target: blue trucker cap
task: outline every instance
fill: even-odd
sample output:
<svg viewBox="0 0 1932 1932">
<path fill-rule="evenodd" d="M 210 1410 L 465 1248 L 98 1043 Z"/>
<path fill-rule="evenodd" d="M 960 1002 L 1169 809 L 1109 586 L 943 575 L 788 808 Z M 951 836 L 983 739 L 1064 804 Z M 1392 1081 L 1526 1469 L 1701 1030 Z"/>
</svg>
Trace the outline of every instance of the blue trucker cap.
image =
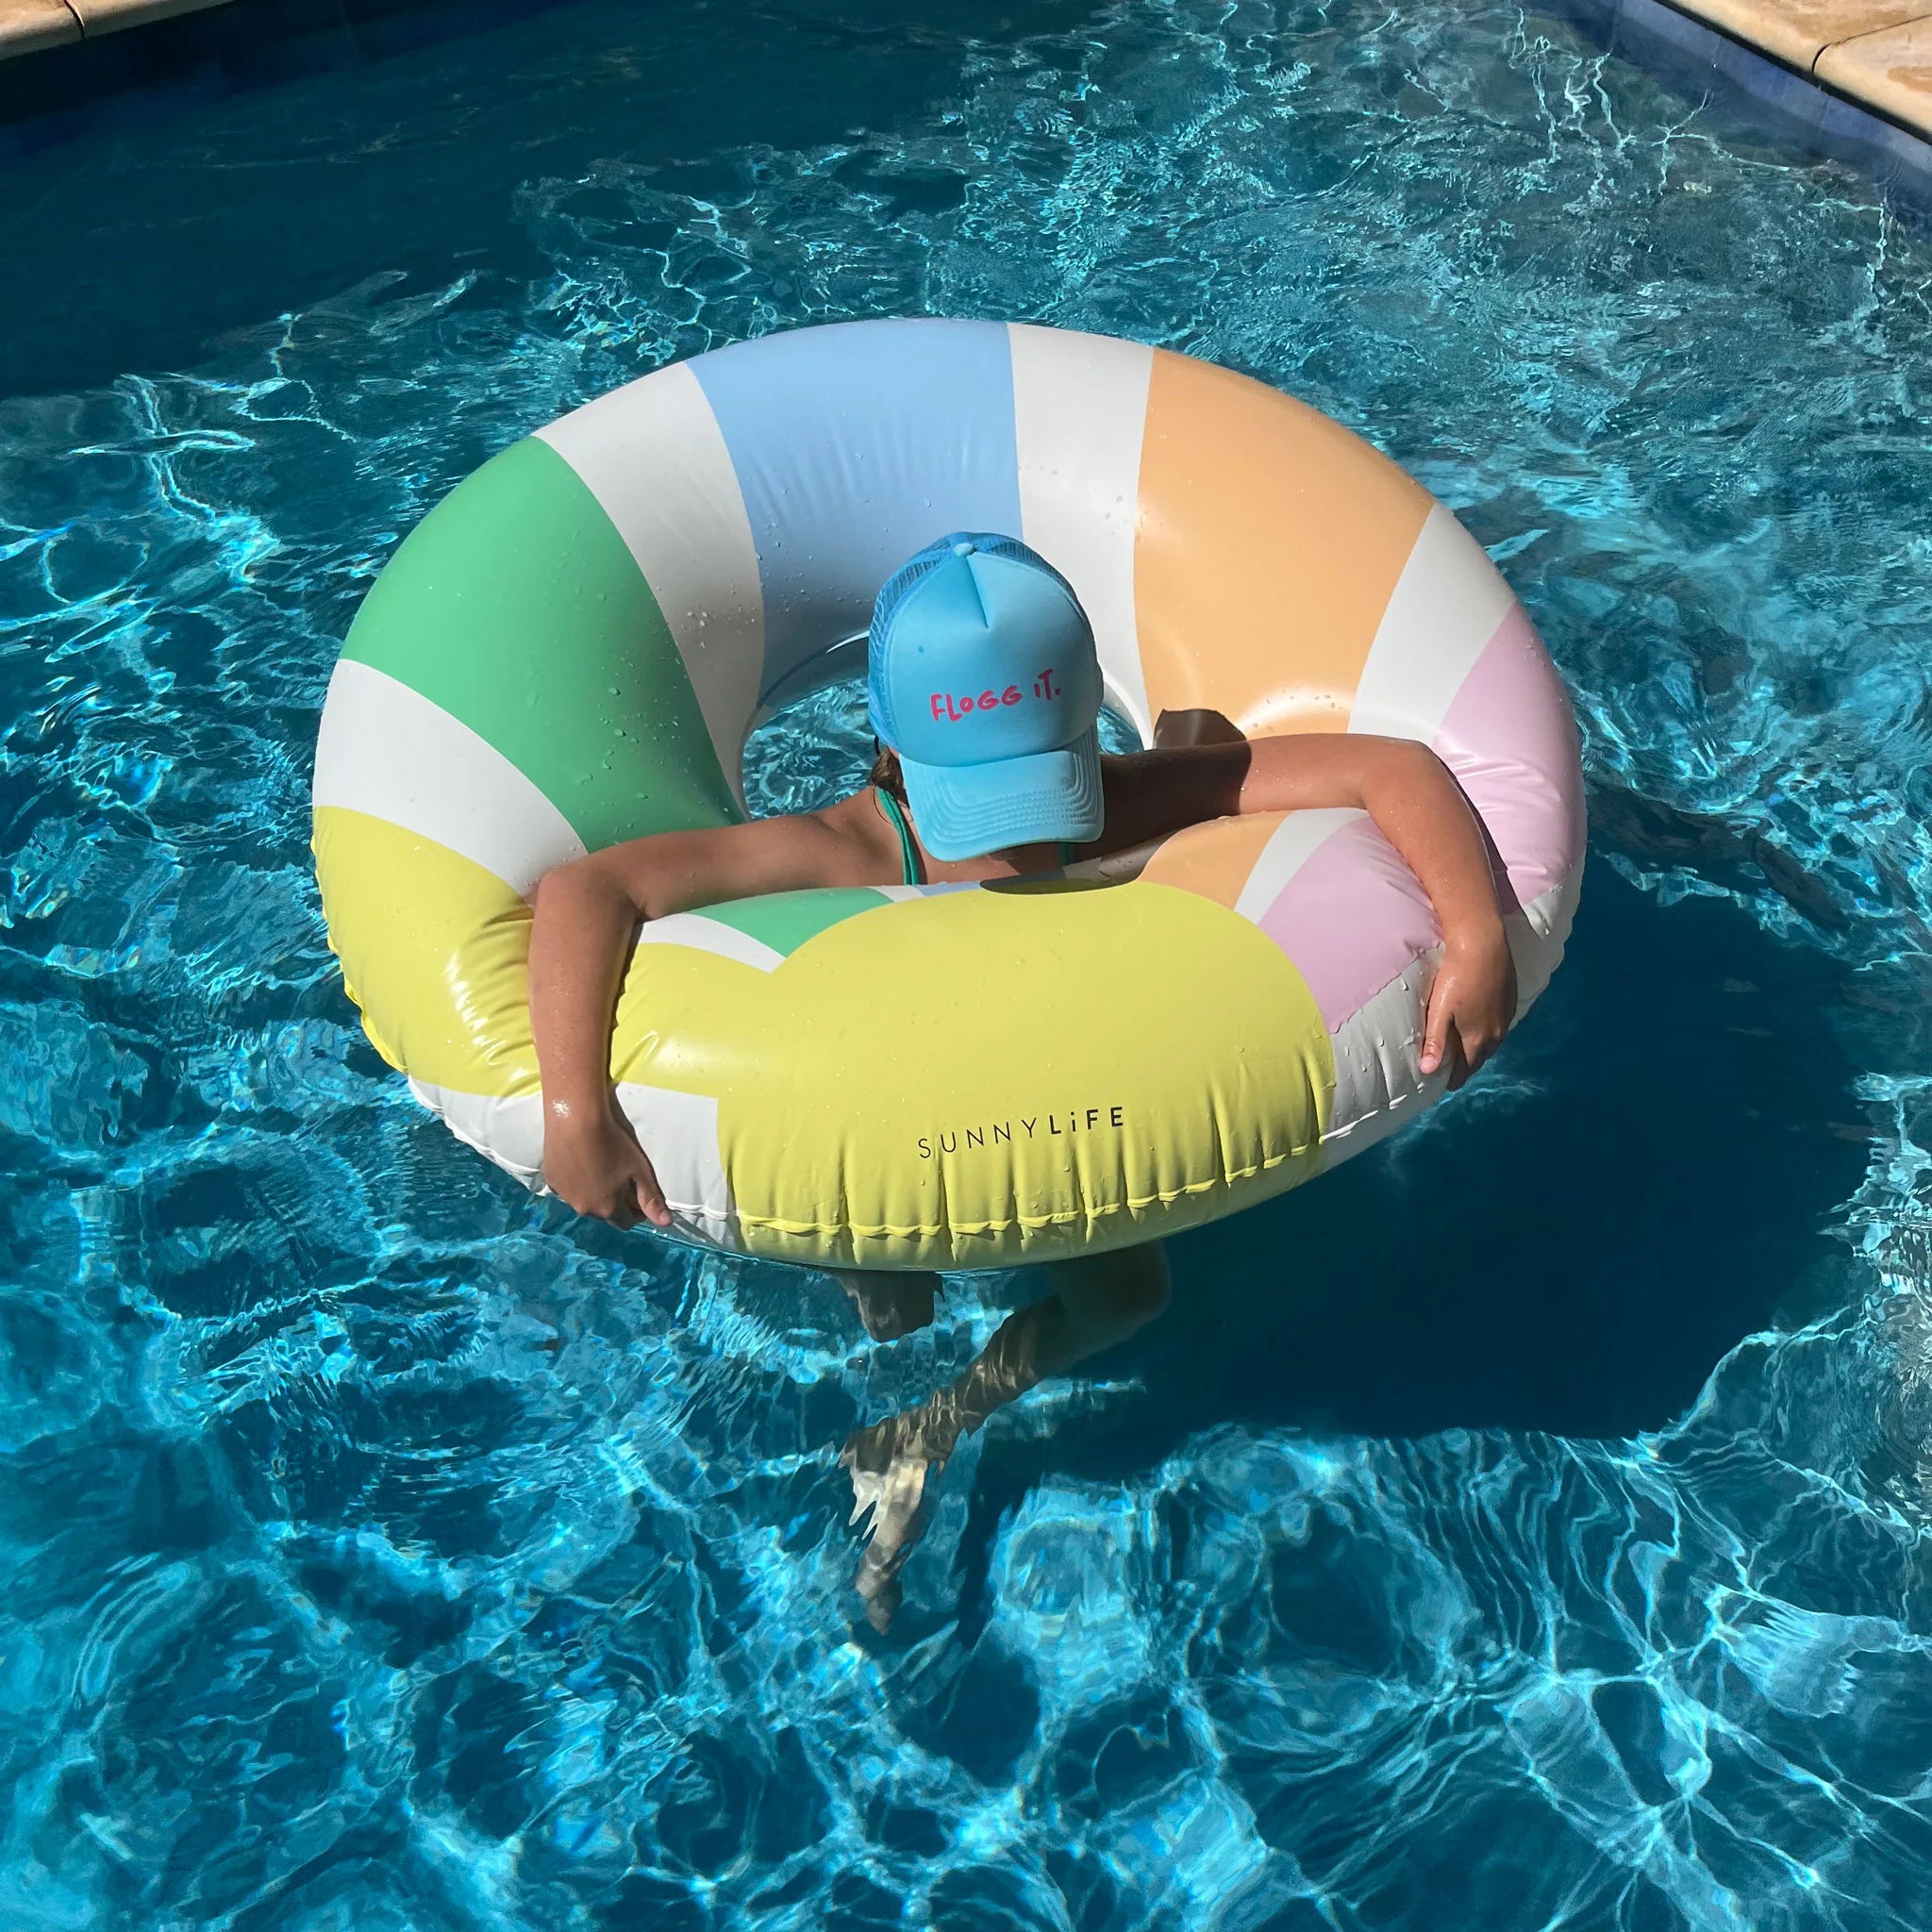
<svg viewBox="0 0 1932 1932">
<path fill-rule="evenodd" d="M 1069 583 L 1041 558 L 1017 539 L 991 533 L 955 532 L 918 552 L 889 578 L 877 597 L 869 635 L 868 708 L 874 734 L 898 753 L 920 837 L 932 855 L 947 861 L 1036 841 L 1092 840 L 1102 829 L 1104 811 L 1097 731 L 1103 684 L 1090 624 Z"/>
</svg>

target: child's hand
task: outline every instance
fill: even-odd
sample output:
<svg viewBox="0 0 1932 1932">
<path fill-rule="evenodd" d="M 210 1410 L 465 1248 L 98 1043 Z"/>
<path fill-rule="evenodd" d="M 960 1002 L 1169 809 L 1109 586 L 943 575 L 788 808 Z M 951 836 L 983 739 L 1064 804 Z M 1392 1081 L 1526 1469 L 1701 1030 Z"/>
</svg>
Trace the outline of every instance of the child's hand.
<svg viewBox="0 0 1932 1932">
<path fill-rule="evenodd" d="M 1488 1059 L 1503 1038 L 1516 1014 L 1517 991 L 1513 962 L 1500 924 L 1480 939 L 1450 941 L 1436 975 L 1429 998 L 1421 1065 L 1424 1074 L 1432 1074 L 1446 1063 L 1451 1067 L 1450 1090 L 1457 1088 Z"/>
<path fill-rule="evenodd" d="M 604 1218 L 621 1228 L 630 1228 L 641 1218 L 661 1230 L 671 1227 L 672 1217 L 652 1165 L 611 1098 L 600 1108 L 569 1109 L 558 1106 L 547 1107 L 543 1174 L 550 1190 L 578 1212 Z"/>
</svg>

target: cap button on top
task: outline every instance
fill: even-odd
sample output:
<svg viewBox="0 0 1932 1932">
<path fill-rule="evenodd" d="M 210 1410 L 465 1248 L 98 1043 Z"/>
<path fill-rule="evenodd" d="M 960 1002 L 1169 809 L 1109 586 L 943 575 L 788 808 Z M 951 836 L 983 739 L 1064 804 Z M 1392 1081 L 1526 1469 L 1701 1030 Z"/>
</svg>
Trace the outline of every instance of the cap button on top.
<svg viewBox="0 0 1932 1932">
<path fill-rule="evenodd" d="M 971 541 L 961 541 L 951 545 L 953 555 L 963 558 L 974 554 L 975 547 Z"/>
</svg>

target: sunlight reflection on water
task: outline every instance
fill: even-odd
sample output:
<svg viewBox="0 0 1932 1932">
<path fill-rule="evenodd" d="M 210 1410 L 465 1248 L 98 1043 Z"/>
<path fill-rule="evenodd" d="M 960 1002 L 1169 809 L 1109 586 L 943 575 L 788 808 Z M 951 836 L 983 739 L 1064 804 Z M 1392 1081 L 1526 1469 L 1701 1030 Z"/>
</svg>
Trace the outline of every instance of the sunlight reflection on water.
<svg viewBox="0 0 1932 1932">
<path fill-rule="evenodd" d="M 832 16 L 581 6 L 439 50 L 440 93 L 410 60 L 303 82 L 128 136 L 128 170 L 175 168 L 199 141 L 274 174 L 338 125 L 371 168 L 404 125 L 430 179 L 508 181 L 489 247 L 403 248 L 401 206 L 343 249 L 334 294 L 260 308 L 195 358 L 0 403 L 0 785 L 5 800 L 0 1349 L 5 1724 L 12 1792 L 0 1918 L 24 1926 L 889 1925 L 1142 1927 L 1916 1925 L 1932 1848 L 1927 1575 L 1927 741 L 1928 248 L 1840 167 L 1789 162 L 1539 18 L 1449 8 L 1124 6 L 968 27 L 937 3 L 912 26 L 857 2 Z M 1028 1287 L 1014 1276 L 958 1281 L 938 1326 L 875 1350 L 825 1279 L 628 1240 L 533 1203 L 420 1114 L 358 1036 L 324 942 L 306 851 L 308 750 L 336 641 L 399 534 L 490 450 L 653 362 L 777 325 L 894 311 L 1022 316 L 1158 340 L 1264 375 L 1369 434 L 1464 515 L 1524 595 L 1578 697 L 1597 853 L 1571 964 L 1494 1072 L 1424 1128 L 1302 1195 L 1175 1245 L 1175 1309 L 1091 1377 L 1037 1391 L 949 1465 L 889 1640 L 856 1625 L 840 1441 L 956 1374 Z M 848 692 L 770 727 L 752 789 L 774 810 L 851 780 L 869 748 Z M 311 192 L 315 229 L 359 220 L 356 171 Z"/>
</svg>

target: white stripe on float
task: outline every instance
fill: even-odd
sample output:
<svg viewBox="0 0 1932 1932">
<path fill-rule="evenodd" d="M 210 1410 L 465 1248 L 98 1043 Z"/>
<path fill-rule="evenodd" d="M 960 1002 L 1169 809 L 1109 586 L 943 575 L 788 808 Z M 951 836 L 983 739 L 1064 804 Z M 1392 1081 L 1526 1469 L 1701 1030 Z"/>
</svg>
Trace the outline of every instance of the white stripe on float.
<svg viewBox="0 0 1932 1932">
<path fill-rule="evenodd" d="M 934 884 L 908 885 L 899 884 L 866 889 L 878 891 L 891 901 L 903 903 L 963 891 L 980 890 L 977 881 L 952 881 Z"/>
<path fill-rule="evenodd" d="M 653 1166 L 678 1234 L 711 1245 L 740 1246 L 736 1214 L 718 1137 L 718 1103 L 717 1098 L 623 1081 L 615 1088 L 618 1102 Z"/>
<path fill-rule="evenodd" d="M 1506 936 L 1509 941 L 1518 982 L 1518 1015 L 1519 1019 L 1546 988 L 1564 954 L 1579 898 L 1585 861 L 1580 859 L 1568 875 L 1505 920 Z"/>
<path fill-rule="evenodd" d="M 616 1087 L 618 1100 L 652 1163 L 679 1235 L 709 1245 L 737 1246 L 736 1216 L 718 1144 L 716 1099 L 626 1082 Z M 409 1085 L 418 1102 L 441 1119 L 453 1134 L 535 1191 L 547 1191 L 542 1174 L 542 1109 L 539 1093 L 504 1098 L 475 1095 L 410 1078 Z"/>
<path fill-rule="evenodd" d="M 1422 1035 L 1439 955 L 1433 952 L 1421 958 L 1355 1012 L 1330 1036 L 1337 1075 L 1329 1129 L 1323 1137 L 1326 1168 L 1373 1145 L 1424 1111 L 1446 1089 L 1446 1071 L 1424 1078 L 1419 1065 Z M 1561 882 L 1504 920 L 1518 981 L 1518 1021 L 1545 989 L 1564 950 L 1580 891 L 1582 863 Z"/>
<path fill-rule="evenodd" d="M 1234 908 L 1242 918 L 1257 924 L 1293 876 L 1327 840 L 1348 824 L 1367 816 L 1358 808 L 1307 808 L 1289 813 L 1262 848 Z"/>
<path fill-rule="evenodd" d="M 1323 1137 L 1324 1170 L 1373 1145 L 1423 1112 L 1447 1087 L 1447 1071 L 1424 1078 L 1419 1064 L 1423 1018 L 1437 962 L 1433 956 L 1419 958 L 1349 1017 L 1331 1038 L 1336 1072 L 1330 1127 Z"/>
<path fill-rule="evenodd" d="M 708 918 L 701 912 L 683 912 L 646 922 L 638 933 L 637 946 L 675 945 L 730 959 L 768 974 L 777 970 L 786 956 L 722 921 Z"/>
<path fill-rule="evenodd" d="M 536 1091 L 511 1097 L 491 1097 L 441 1087 L 410 1076 L 408 1084 L 417 1101 L 442 1120 L 452 1134 L 533 1190 L 541 1188 L 543 1129 L 541 1097 Z"/>
<path fill-rule="evenodd" d="M 598 500 L 638 563 L 679 650 L 722 768 L 735 796 L 743 804 L 740 754 L 756 709 L 763 668 L 763 605 L 757 554 L 738 478 L 709 404 L 690 366 L 677 363 L 598 398 L 535 433 L 561 455 Z"/>
<path fill-rule="evenodd" d="M 1397 582 L 1362 670 L 1348 730 L 1431 741 L 1473 666 L 1516 601 L 1512 591 L 1481 547 L 1449 510 L 1437 503 L 1428 515 Z"/>
<path fill-rule="evenodd" d="M 1084 333 L 1009 323 L 1023 539 L 1065 575 L 1075 590 L 1092 624 L 1109 700 L 1128 716 L 1146 744 L 1152 738 L 1134 599 L 1134 555 L 1141 452 L 1153 353 L 1147 346 Z"/>
<path fill-rule="evenodd" d="M 368 665 L 345 658 L 337 662 L 319 726 L 312 796 L 315 806 L 357 810 L 448 847 L 526 896 L 544 873 L 583 854 L 584 847 L 562 814 L 528 778 L 476 733 L 407 685 Z"/>
</svg>

